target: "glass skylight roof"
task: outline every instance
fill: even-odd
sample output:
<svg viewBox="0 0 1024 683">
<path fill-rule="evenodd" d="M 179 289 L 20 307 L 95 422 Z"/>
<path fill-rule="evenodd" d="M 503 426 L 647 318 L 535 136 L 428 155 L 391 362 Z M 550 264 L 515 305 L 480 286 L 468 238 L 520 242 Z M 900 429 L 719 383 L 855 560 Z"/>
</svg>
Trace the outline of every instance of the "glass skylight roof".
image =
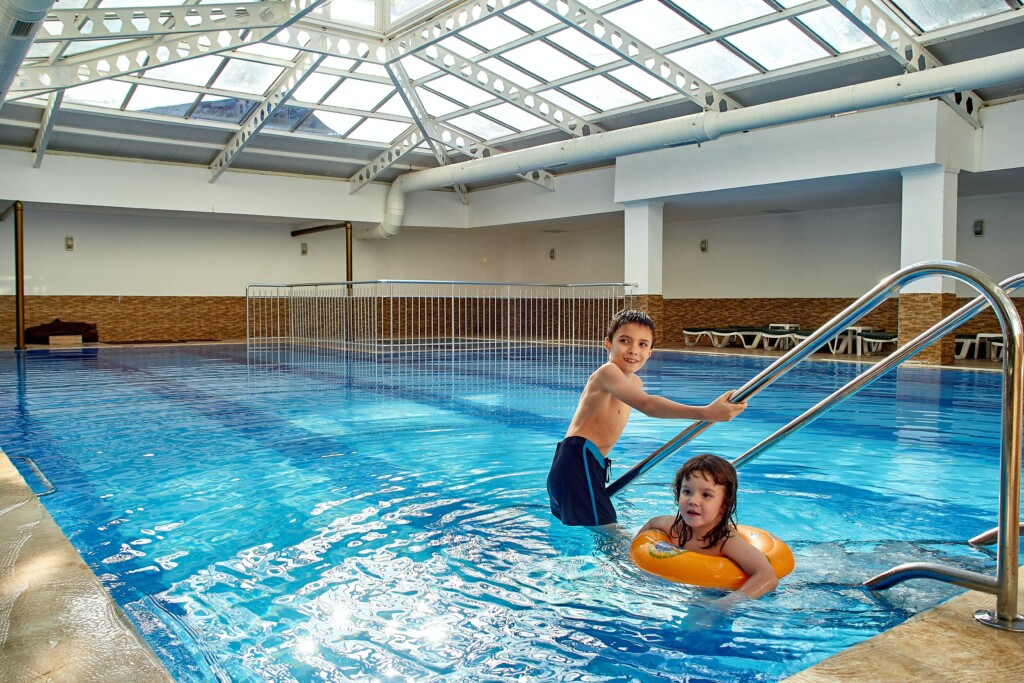
<svg viewBox="0 0 1024 683">
<path fill-rule="evenodd" d="M 531 0 L 500 7 L 466 2 L 461 16 L 458 2 L 439 0 L 327 0 L 277 33 L 274 28 L 290 20 L 280 2 L 197 0 L 58 0 L 23 62 L 24 73 L 41 73 L 66 93 L 61 106 L 121 110 L 123 116 L 153 115 L 183 121 L 213 121 L 245 127 L 250 113 L 267 101 L 276 104 L 266 125 L 282 136 L 291 132 L 333 139 L 350 139 L 384 152 L 418 127 L 433 136 L 437 124 L 454 129 L 470 141 L 506 141 L 533 136 L 568 135 L 524 101 L 537 98 L 597 124 L 623 113 L 675 104 L 697 108 L 677 79 L 693 74 L 723 95 L 740 82 L 782 70 L 816 72 L 849 58 L 850 62 L 882 51 L 866 32 L 825 0 L 584 0 L 578 3 L 603 19 L 596 28 L 576 16 L 569 5 L 559 5 L 562 16 Z M 175 21 L 152 20 L 154 34 L 119 38 L 117 30 L 91 38 L 74 32 L 80 21 L 67 12 L 95 8 L 193 7 L 196 12 L 226 8 L 216 19 L 190 16 L 187 24 L 208 35 L 200 47 L 182 42 L 192 34 L 170 33 Z M 898 21 L 910 35 L 954 27 L 1015 11 L 1009 0 L 874 0 L 890 21 Z M 8 99 L 24 99 L 44 106 L 53 87 L 13 88 Z M 308 53 L 323 60 L 290 91 L 276 92 L 293 80 Z M 415 115 L 395 90 L 404 84 L 412 87 Z M 632 47 L 621 38 L 622 31 L 642 42 Z M 662 62 L 641 57 L 653 48 Z M 246 22 L 233 23 L 238 12 L 247 12 Z M 273 23 L 266 22 L 273 10 L 283 13 Z M 308 9 L 310 0 L 294 4 Z M 674 77 L 667 65 L 682 72 Z"/>
</svg>

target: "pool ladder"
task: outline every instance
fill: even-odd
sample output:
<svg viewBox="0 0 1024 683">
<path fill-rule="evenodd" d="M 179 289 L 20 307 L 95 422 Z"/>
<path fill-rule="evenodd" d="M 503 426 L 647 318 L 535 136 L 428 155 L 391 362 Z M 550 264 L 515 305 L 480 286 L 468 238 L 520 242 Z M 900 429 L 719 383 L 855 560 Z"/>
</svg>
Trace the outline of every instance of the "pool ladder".
<svg viewBox="0 0 1024 683">
<path fill-rule="evenodd" d="M 1008 294 L 1024 285 L 1024 272 L 997 285 L 977 268 L 953 261 L 928 261 L 906 267 L 889 276 L 732 394 L 733 402 L 745 401 L 766 387 L 822 346 L 832 340 L 891 295 L 909 283 L 930 276 L 952 277 L 971 286 L 982 294 L 905 344 L 733 461 L 737 469 L 868 385 L 887 372 L 954 330 L 991 305 L 994 310 L 1004 336 L 999 505 L 998 527 L 969 540 L 974 545 L 997 544 L 996 573 L 995 577 L 936 563 L 911 563 L 898 566 L 866 581 L 864 585 L 876 589 L 885 589 L 911 579 L 924 578 L 936 580 L 996 595 L 995 610 L 980 610 L 974 614 L 976 621 L 1005 630 L 1024 632 L 1024 616 L 1017 613 L 1020 538 L 1024 528 L 1021 524 L 1022 409 L 1024 405 L 1024 336 L 1020 317 Z M 700 420 L 692 424 L 611 483 L 607 490 L 613 495 L 701 433 L 713 423 Z"/>
</svg>

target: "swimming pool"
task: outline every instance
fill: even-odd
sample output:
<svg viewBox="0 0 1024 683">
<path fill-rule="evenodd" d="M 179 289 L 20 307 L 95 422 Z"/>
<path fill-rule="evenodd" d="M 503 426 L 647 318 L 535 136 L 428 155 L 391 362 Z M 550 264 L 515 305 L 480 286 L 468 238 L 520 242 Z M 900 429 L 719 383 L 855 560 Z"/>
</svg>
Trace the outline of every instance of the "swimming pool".
<svg viewBox="0 0 1024 683">
<path fill-rule="evenodd" d="M 438 680 L 779 680 L 960 592 L 947 584 L 915 580 L 879 594 L 861 588 L 860 581 L 904 561 L 940 561 L 991 573 L 995 559 L 962 543 L 996 524 L 998 480 L 998 374 L 906 368 L 876 384 L 741 470 L 739 520 L 778 533 L 792 545 L 798 566 L 775 593 L 722 616 L 701 606 L 714 593 L 661 582 L 637 571 L 626 558 L 627 542 L 552 524 L 543 487 L 554 444 L 564 432 L 579 392 L 532 354 L 521 368 L 480 358 L 459 374 L 372 386 L 323 369 L 254 374 L 246 370 L 244 347 L 226 345 L 136 349 L 98 349 L 1 355 L 0 444 L 9 455 L 31 456 L 59 489 L 43 502 L 178 681 Z M 733 458 L 857 373 L 856 363 L 807 362 L 756 397 L 738 422 L 714 427 L 615 497 L 622 524 L 632 530 L 673 507 L 667 481 L 688 453 L 709 451 Z M 648 390 L 701 403 L 741 384 L 765 366 L 764 359 L 657 353 L 643 373 Z M 656 448 L 686 425 L 635 415 L 615 453 L 616 473 Z"/>
</svg>

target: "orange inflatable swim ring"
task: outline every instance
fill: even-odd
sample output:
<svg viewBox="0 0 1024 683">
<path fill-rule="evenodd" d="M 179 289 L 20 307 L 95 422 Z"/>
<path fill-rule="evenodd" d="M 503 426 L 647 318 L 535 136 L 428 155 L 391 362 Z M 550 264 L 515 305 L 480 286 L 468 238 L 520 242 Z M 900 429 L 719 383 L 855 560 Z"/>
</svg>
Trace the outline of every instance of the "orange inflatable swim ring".
<svg viewBox="0 0 1024 683">
<path fill-rule="evenodd" d="M 708 555 L 682 549 L 672 544 L 667 533 L 659 530 L 647 530 L 639 534 L 632 543 L 629 556 L 640 569 L 671 581 L 705 587 L 736 590 L 749 578 L 733 561 L 726 557 Z M 739 536 L 761 551 L 768 559 L 777 577 L 781 579 L 794 569 L 795 563 L 791 550 L 782 540 L 770 533 L 756 528 L 741 525 L 737 527 Z"/>
</svg>

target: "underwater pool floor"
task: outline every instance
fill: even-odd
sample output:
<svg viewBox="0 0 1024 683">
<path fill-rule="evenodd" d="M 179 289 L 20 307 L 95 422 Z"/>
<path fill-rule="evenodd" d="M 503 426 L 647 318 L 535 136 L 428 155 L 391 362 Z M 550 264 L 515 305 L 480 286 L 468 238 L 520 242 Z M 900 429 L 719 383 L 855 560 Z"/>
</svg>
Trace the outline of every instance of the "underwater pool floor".
<svg viewBox="0 0 1024 683">
<path fill-rule="evenodd" d="M 100 680 L 110 683 L 171 682 L 171 677 L 83 561 L 7 457 L 0 450 L 0 680 L 72 682 Z M 975 610 L 994 608 L 994 596 L 969 591 L 785 680 L 794 683 L 821 683 L 837 681 L 905 681 L 1020 680 L 1024 675 L 1024 635 L 990 628 L 974 621 Z M 1024 600 L 1020 600 L 1018 610 L 1024 613 Z"/>
</svg>

